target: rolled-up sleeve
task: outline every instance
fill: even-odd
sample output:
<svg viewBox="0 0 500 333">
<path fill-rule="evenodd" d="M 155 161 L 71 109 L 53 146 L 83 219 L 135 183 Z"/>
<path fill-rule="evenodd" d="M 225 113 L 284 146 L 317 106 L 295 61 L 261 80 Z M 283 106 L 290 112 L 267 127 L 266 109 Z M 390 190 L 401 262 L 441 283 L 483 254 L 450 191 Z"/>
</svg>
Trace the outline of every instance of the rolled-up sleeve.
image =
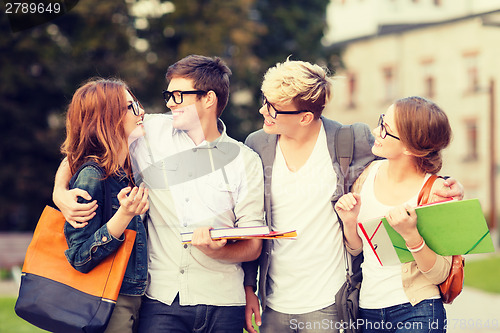
<svg viewBox="0 0 500 333">
<path fill-rule="evenodd" d="M 241 151 L 244 163 L 245 175 L 244 180 L 239 190 L 239 194 L 233 210 L 236 218 L 235 226 L 239 227 L 258 226 L 264 225 L 264 184 L 262 163 L 258 155 L 247 147 L 243 146 Z"/>
<path fill-rule="evenodd" d="M 122 243 L 125 238 L 118 239 L 112 236 L 108 230 L 104 215 L 105 206 L 104 197 L 104 181 L 101 180 L 101 176 L 99 171 L 92 167 L 86 167 L 79 173 L 77 178 L 70 187 L 83 189 L 89 193 L 93 200 L 97 200 L 98 206 L 96 214 L 85 227 L 76 229 L 66 222 L 64 227 L 64 231 L 68 245 L 68 249 L 64 252 L 69 263 L 77 270 L 83 273 L 87 273 L 90 271 L 112 253 L 116 251 Z M 90 202 L 80 197 L 77 202 L 82 203 Z"/>
<path fill-rule="evenodd" d="M 421 271 L 428 280 L 437 285 L 440 284 L 447 279 L 451 268 L 452 256 L 443 256 L 437 255 L 436 260 L 433 266 L 427 271 Z"/>
</svg>

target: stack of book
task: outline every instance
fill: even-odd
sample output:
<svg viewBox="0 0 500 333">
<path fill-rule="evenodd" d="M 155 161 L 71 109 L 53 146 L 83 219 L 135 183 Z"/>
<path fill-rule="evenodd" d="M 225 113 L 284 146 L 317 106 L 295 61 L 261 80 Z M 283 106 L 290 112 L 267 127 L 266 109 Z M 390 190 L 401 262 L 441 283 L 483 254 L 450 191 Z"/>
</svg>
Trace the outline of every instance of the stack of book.
<svg viewBox="0 0 500 333">
<path fill-rule="evenodd" d="M 283 239 L 281 238 L 293 239 L 297 236 L 297 232 L 295 230 L 289 231 L 271 231 L 268 226 L 257 226 L 253 227 L 249 227 L 219 228 L 210 230 L 212 240 L 223 239 L 231 239 L 235 240 L 242 239 Z M 181 239 L 183 243 L 190 243 L 192 239 L 193 232 L 185 232 L 181 234 Z"/>
</svg>

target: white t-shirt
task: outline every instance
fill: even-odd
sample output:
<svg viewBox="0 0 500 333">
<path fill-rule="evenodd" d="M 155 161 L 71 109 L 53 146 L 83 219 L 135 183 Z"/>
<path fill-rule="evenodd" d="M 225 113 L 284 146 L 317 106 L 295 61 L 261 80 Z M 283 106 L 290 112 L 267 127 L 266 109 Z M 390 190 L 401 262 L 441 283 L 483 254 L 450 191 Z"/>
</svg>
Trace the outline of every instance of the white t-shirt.
<svg viewBox="0 0 500 333">
<path fill-rule="evenodd" d="M 325 130 L 322 125 L 316 144 L 307 162 L 296 172 L 291 172 L 286 165 L 286 163 L 278 143 L 273 168 L 271 192 L 273 230 L 297 230 L 297 240 L 273 240 L 268 282 L 270 287 L 267 297 L 268 306 L 276 311 L 292 314 L 299 314 L 319 310 L 334 303 L 334 296 L 345 280 L 342 235 L 336 214 L 331 203 L 331 197 L 336 187 L 337 179 L 328 150 Z"/>
<path fill-rule="evenodd" d="M 359 307 L 367 309 L 377 309 L 384 308 L 409 302 L 408 298 L 404 291 L 402 283 L 401 268 L 402 264 L 390 265 L 381 266 L 378 260 L 372 251 L 364 251 L 364 260 L 362 265 L 363 279 L 360 292 Z M 375 161 L 373 164 L 360 192 L 362 202 L 358 219 L 358 221 L 368 220 L 377 217 L 384 216 L 394 207 L 386 205 L 377 200 L 374 191 L 374 183 L 375 177 L 380 166 L 384 161 Z M 417 200 L 418 194 L 407 201 L 406 203 L 413 207 L 417 206 Z M 364 237 L 361 237 L 363 241 L 363 247 L 368 248 L 370 246 Z M 424 183 L 430 175 L 425 176 Z M 357 231 L 361 234 L 359 227 Z"/>
</svg>

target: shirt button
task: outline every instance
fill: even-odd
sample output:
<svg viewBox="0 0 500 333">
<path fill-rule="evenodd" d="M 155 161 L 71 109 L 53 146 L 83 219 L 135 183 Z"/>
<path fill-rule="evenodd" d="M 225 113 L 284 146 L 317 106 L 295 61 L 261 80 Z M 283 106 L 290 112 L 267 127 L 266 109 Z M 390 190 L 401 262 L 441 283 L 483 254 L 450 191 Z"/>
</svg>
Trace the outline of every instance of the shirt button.
<svg viewBox="0 0 500 333">
<path fill-rule="evenodd" d="M 180 271 L 181 274 L 184 274 L 184 270 L 182 268 Z"/>
<path fill-rule="evenodd" d="M 188 247 L 188 245 L 186 244 L 184 244 L 184 248 L 187 249 Z"/>
<path fill-rule="evenodd" d="M 416 301 L 414 297 L 413 299 L 412 297 L 411 302 L 415 302 Z"/>
<path fill-rule="evenodd" d="M 103 242 L 106 242 L 108 238 L 105 236 L 103 236 L 102 239 Z"/>
<path fill-rule="evenodd" d="M 197 148 L 193 148 L 192 150 L 193 152 L 197 152 Z"/>
</svg>

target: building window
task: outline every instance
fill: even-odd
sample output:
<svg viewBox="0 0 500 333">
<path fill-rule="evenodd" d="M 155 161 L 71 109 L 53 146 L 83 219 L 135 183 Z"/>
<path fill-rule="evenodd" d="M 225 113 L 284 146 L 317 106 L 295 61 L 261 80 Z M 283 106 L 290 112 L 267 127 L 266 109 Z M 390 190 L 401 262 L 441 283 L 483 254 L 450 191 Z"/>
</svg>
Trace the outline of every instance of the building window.
<svg viewBox="0 0 500 333">
<path fill-rule="evenodd" d="M 478 157 L 478 127 L 476 119 L 468 119 L 465 121 L 466 139 L 466 154 L 464 160 L 468 162 L 473 161 L 477 161 Z"/>
<path fill-rule="evenodd" d="M 435 97 L 435 89 L 434 64 L 433 60 L 426 60 L 422 62 L 422 68 L 423 78 L 424 90 L 423 95 L 431 99 Z"/>
<path fill-rule="evenodd" d="M 479 83 L 478 58 L 477 53 L 472 53 L 470 54 L 464 54 L 464 58 L 466 73 L 465 72 L 466 78 L 466 92 L 468 93 L 477 92 L 479 89 Z"/>
<path fill-rule="evenodd" d="M 357 85 L 356 75 L 353 73 L 349 73 L 351 74 L 348 74 L 348 101 L 347 107 L 350 108 L 355 108 L 356 106 Z"/>
<path fill-rule="evenodd" d="M 384 84 L 385 89 L 384 96 L 385 99 L 384 102 L 391 102 L 395 99 L 396 95 L 396 83 L 395 72 L 394 68 L 390 67 L 387 67 L 383 69 Z"/>
</svg>

